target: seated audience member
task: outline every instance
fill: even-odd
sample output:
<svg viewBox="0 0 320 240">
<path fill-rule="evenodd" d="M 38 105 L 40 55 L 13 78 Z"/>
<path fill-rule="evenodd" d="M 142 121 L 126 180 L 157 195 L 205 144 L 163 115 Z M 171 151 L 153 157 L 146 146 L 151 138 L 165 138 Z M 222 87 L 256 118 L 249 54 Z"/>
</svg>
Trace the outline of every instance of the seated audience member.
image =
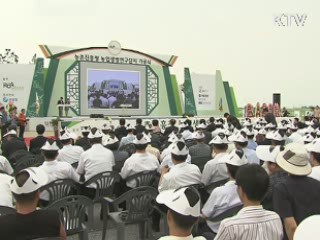
<svg viewBox="0 0 320 240">
<path fill-rule="evenodd" d="M 146 148 L 146 152 L 151 154 L 155 156 L 159 162 L 160 160 L 160 152 L 158 148 L 152 146 L 152 139 L 151 141 L 152 136 L 149 132 L 147 135 L 150 141 L 149 143 L 148 141 L 148 144 Z"/>
<path fill-rule="evenodd" d="M 57 158 L 59 149 L 55 141 L 53 140 L 48 140 L 42 148 L 41 149 L 43 155 L 45 159 L 44 163 L 38 167 L 48 175 L 48 183 L 50 183 L 56 180 L 61 179 L 71 179 L 76 182 L 79 182 L 79 176 L 74 169 L 70 164 L 70 163 L 62 161 L 57 161 Z M 45 192 L 41 194 L 41 199 L 45 201 L 49 200 L 48 197 L 48 193 Z M 43 202 L 44 206 L 47 203 Z"/>
<path fill-rule="evenodd" d="M 91 148 L 90 139 L 89 140 L 88 136 L 90 132 L 90 127 L 86 126 L 81 129 L 82 137 L 75 142 L 75 145 L 82 147 L 84 151 L 89 150 L 87 149 Z"/>
<path fill-rule="evenodd" d="M 312 170 L 310 174 L 309 173 L 309 177 L 313 178 L 319 181 L 320 181 L 320 138 L 316 139 L 309 145 L 308 145 L 307 149 L 310 154 L 310 162 L 312 166 Z"/>
<path fill-rule="evenodd" d="M 112 171 L 115 164 L 115 160 L 112 151 L 106 148 L 102 144 L 102 139 L 103 135 L 101 131 L 95 127 L 92 128 L 88 137 L 92 146 L 92 147 L 81 154 L 78 166 L 76 171 L 79 175 L 83 175 L 85 181 L 87 181 L 97 174 L 107 171 Z M 95 186 L 92 185 L 87 188 L 84 188 L 85 195 L 89 197 L 93 198 L 95 193 Z"/>
<path fill-rule="evenodd" d="M 194 130 L 192 126 L 192 123 L 190 119 L 186 119 L 188 120 L 185 120 L 185 124 L 187 125 L 190 132 L 194 132 Z"/>
<path fill-rule="evenodd" d="M 165 148 L 162 150 L 161 155 L 160 157 L 161 161 L 168 155 L 171 155 L 171 149 L 173 145 L 173 143 L 177 141 L 182 139 L 183 142 L 182 136 L 178 134 L 177 136 L 175 133 L 171 133 L 168 137 L 168 138 Z"/>
<path fill-rule="evenodd" d="M 104 135 L 108 135 L 112 133 L 112 129 L 111 126 L 106 125 L 108 124 L 103 124 L 103 127 L 102 125 L 101 130 Z"/>
<path fill-rule="evenodd" d="M 196 165 L 187 163 L 186 161 L 189 151 L 186 145 L 183 141 L 178 141 L 173 144 L 171 151 L 171 155 L 172 161 L 174 165 L 170 169 L 168 165 L 161 168 L 161 177 L 159 183 L 158 189 L 160 192 L 165 190 L 172 189 L 176 189 L 180 187 L 188 186 L 201 183 L 201 173 L 199 169 Z"/>
<path fill-rule="evenodd" d="M 38 168 L 28 168 L 19 172 L 11 182 L 10 187 L 16 201 L 16 205 L 17 213 L 3 216 L 0 216 L 0 239 L 33 239 L 42 238 L 59 237 L 62 239 L 67 239 L 64 227 L 60 221 L 59 212 L 52 210 L 37 210 L 37 206 L 39 199 L 39 188 L 43 186 L 47 183 L 47 175 Z"/>
<path fill-rule="evenodd" d="M 184 140 L 191 140 L 192 138 L 192 133 L 189 128 L 189 125 L 185 124 L 187 123 L 183 123 L 179 126 L 180 128 L 179 134 L 181 134 Z"/>
<path fill-rule="evenodd" d="M 168 136 L 170 133 L 175 132 L 175 133 L 179 131 L 178 127 L 175 126 L 176 122 L 176 120 L 175 119 L 171 119 L 169 122 L 170 126 L 166 127 L 163 135 L 166 136 Z"/>
<path fill-rule="evenodd" d="M 72 137 L 69 131 L 67 130 L 61 132 L 60 141 L 62 144 L 63 145 L 62 149 L 60 149 L 58 153 L 57 160 L 62 162 L 66 162 L 70 164 L 72 164 L 78 162 L 82 153 L 84 152 L 83 148 L 79 146 L 72 145 Z"/>
<path fill-rule="evenodd" d="M 196 128 L 197 132 L 198 130 L 203 132 L 205 136 L 204 142 L 207 144 L 210 144 L 208 143 L 212 140 L 212 136 L 211 132 L 207 131 L 206 128 L 207 128 L 206 124 L 205 119 L 200 119 L 200 124 L 196 126 Z"/>
<path fill-rule="evenodd" d="M 310 216 L 316 214 L 320 214 L 319 201 L 320 203 L 320 182 L 307 176 L 311 173 L 311 166 L 308 159 L 308 154 L 303 145 L 296 143 L 290 143 L 285 148 L 285 150 L 279 153 L 276 160 L 277 164 L 285 171 L 289 174 L 288 178 L 283 182 L 276 185 L 274 189 L 273 198 L 273 203 L 275 211 L 279 214 L 283 221 L 287 236 L 291 240 L 293 239 L 294 231 L 301 221 Z"/>
<path fill-rule="evenodd" d="M 10 187 L 11 182 L 13 179 L 14 178 L 4 173 L 0 173 L 0 206 L 14 207 L 13 206 L 13 199 Z"/>
<path fill-rule="evenodd" d="M 235 135 L 229 137 L 229 140 L 234 142 L 236 148 L 238 149 L 242 149 L 247 157 L 248 160 L 250 164 L 260 164 L 260 161 L 257 156 L 255 151 L 247 148 L 248 143 L 248 139 L 246 133 L 243 131 L 241 131 Z"/>
<path fill-rule="evenodd" d="M 138 134 L 137 134 L 133 142 L 135 146 L 136 150 L 136 153 L 132 154 L 125 162 L 123 167 L 121 170 L 120 174 L 123 179 L 125 179 L 135 174 L 139 173 L 143 171 L 154 171 L 158 170 L 159 166 L 159 164 L 158 160 L 155 156 L 151 154 L 146 152 L 146 148 L 150 140 L 145 134 L 140 133 Z M 133 181 L 129 181 L 131 182 L 127 182 L 127 186 L 133 189 L 136 185 L 137 184 Z"/>
<path fill-rule="evenodd" d="M 122 138 L 123 137 L 127 135 L 127 130 L 125 125 L 126 121 L 125 119 L 121 118 L 119 121 L 120 126 L 115 129 L 115 134 L 116 136 L 119 140 L 120 142 Z"/>
<path fill-rule="evenodd" d="M 104 140 L 104 141 L 103 145 L 107 148 L 111 150 L 114 156 L 115 161 L 115 165 L 113 169 L 115 171 L 119 173 L 121 170 L 124 164 L 124 163 L 129 156 L 129 155 L 126 151 L 122 151 L 118 150 L 119 146 L 119 141 L 115 135 L 111 134 L 109 134 Z"/>
<path fill-rule="evenodd" d="M 210 117 L 209 119 L 209 123 L 206 128 L 206 129 L 208 132 L 212 132 L 215 131 L 216 127 L 215 122 L 215 118 L 214 117 Z"/>
<path fill-rule="evenodd" d="M 271 145 L 276 146 L 282 146 L 284 145 L 286 140 L 285 141 L 285 136 L 283 132 L 282 133 L 278 131 L 276 131 L 271 135 L 271 139 L 272 143 Z"/>
<path fill-rule="evenodd" d="M 139 133 L 143 133 L 146 129 L 145 126 L 142 125 L 142 120 L 141 118 L 137 118 L 136 120 L 135 133 L 135 134 Z"/>
<path fill-rule="evenodd" d="M 256 152 L 259 159 L 265 162 L 270 181 L 269 187 L 266 195 L 262 202 L 263 207 L 268 210 L 272 210 L 273 212 L 273 191 L 275 187 L 276 184 L 280 183 L 285 181 L 288 176 L 288 173 L 284 171 L 280 168 L 276 162 L 277 155 L 285 148 L 281 146 L 274 146 L 260 145 L 262 146 L 258 146 Z"/>
<path fill-rule="evenodd" d="M 0 156 L 0 174 L 1 172 L 3 173 L 7 173 L 5 174 L 11 175 L 13 174 L 13 170 L 9 162 L 4 156 Z"/>
<path fill-rule="evenodd" d="M 246 132 L 248 139 L 248 143 L 247 148 L 252 150 L 256 150 L 258 144 L 254 141 L 254 139 L 255 133 L 252 128 L 247 128 Z"/>
<path fill-rule="evenodd" d="M 135 128 L 130 124 L 129 123 L 126 129 L 127 131 L 127 135 L 121 138 L 119 147 L 120 148 L 125 145 L 133 143 L 133 141 L 135 138 L 134 132 Z"/>
<path fill-rule="evenodd" d="M 219 160 L 227 155 L 228 146 L 229 142 L 227 139 L 226 135 L 223 133 L 219 133 L 215 138 L 211 140 L 209 144 L 211 144 L 212 148 L 212 154 L 211 154 L 213 158 L 205 164 L 204 168 L 202 173 L 201 182 L 206 186 L 214 182 L 217 182 L 228 178 L 228 174 L 226 165 L 225 163 L 221 163 Z"/>
<path fill-rule="evenodd" d="M 36 127 L 37 137 L 34 138 L 30 140 L 29 151 L 30 152 L 34 154 L 40 154 L 41 152 L 41 147 L 46 143 L 47 139 L 47 138 L 43 136 L 43 135 L 45 131 L 45 126 L 41 124 L 38 124 Z"/>
<path fill-rule="evenodd" d="M 192 134 L 192 138 L 196 141 L 196 144 L 191 146 L 189 149 L 189 153 L 191 156 L 192 157 L 210 157 L 211 153 L 211 150 L 209 145 L 205 143 L 204 142 L 205 138 L 205 134 L 201 131 L 197 131 Z"/>
<path fill-rule="evenodd" d="M 215 235 L 218 231 L 220 225 L 220 221 L 216 222 L 210 221 L 210 219 L 223 213 L 229 209 L 238 206 L 242 204 L 237 192 L 237 187 L 235 183 L 235 176 L 240 166 L 242 166 L 248 163 L 248 161 L 242 150 L 235 149 L 228 155 L 218 160 L 220 162 L 226 164 L 228 170 L 229 180 L 226 184 L 220 187 L 215 188 L 212 192 L 210 196 L 205 204 L 202 209 L 202 217 L 207 220 L 205 225 L 202 228 L 201 232 L 212 231 Z"/>
<path fill-rule="evenodd" d="M 260 165 L 254 164 L 248 164 L 239 168 L 236 175 L 236 182 L 238 195 L 243 204 L 243 208 L 233 217 L 224 219 L 221 223 L 217 234 L 215 240 L 223 239 L 244 240 L 254 239 L 265 240 L 281 240 L 283 237 L 283 230 L 280 217 L 274 212 L 263 209 L 261 202 L 268 188 L 269 182 L 269 178 L 265 170 Z"/>
<path fill-rule="evenodd" d="M 17 134 L 15 130 L 9 130 L 11 131 L 7 132 L 3 137 L 7 140 L 3 142 L 1 146 L 2 151 L 2 155 L 8 159 L 10 158 L 10 155 L 17 151 L 22 149 L 27 150 L 28 150 L 26 145 L 24 141 L 18 138 L 17 139 Z"/>
<path fill-rule="evenodd" d="M 153 119 L 152 121 L 153 131 L 151 132 L 156 133 L 161 133 L 161 128 L 159 126 L 159 121 L 157 119 Z"/>
<path fill-rule="evenodd" d="M 200 214 L 200 205 L 201 203 L 199 194 L 194 188 L 190 187 L 186 187 L 175 190 L 167 190 L 162 192 L 157 196 L 156 201 L 160 204 L 165 205 L 168 209 L 167 214 L 167 218 L 169 229 L 169 236 L 165 236 L 160 238 L 159 240 L 166 240 L 173 239 L 180 240 L 178 239 L 193 240 L 204 240 L 204 237 L 192 237 L 192 231 L 193 227 L 196 223 Z"/>
</svg>

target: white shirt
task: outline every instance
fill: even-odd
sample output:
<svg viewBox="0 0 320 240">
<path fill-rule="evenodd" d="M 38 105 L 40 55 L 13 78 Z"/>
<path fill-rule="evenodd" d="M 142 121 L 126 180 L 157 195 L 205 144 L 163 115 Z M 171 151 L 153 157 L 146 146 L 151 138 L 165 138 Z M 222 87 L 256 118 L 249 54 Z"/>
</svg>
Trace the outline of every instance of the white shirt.
<svg viewBox="0 0 320 240">
<path fill-rule="evenodd" d="M 159 163 L 156 157 L 153 155 L 149 153 L 135 153 L 125 161 L 120 173 L 121 177 L 125 179 L 130 176 L 138 173 L 144 171 L 150 171 L 157 170 L 159 167 Z M 133 188 L 135 187 L 135 181 L 131 182 L 127 182 L 127 186 Z"/>
<path fill-rule="evenodd" d="M 214 240 L 228 240 L 226 239 L 245 240 L 253 239 L 262 240 L 281 240 L 283 237 L 283 229 L 281 221 L 279 215 L 274 212 L 265 210 L 260 206 L 252 206 L 241 209 L 237 215 L 233 217 L 225 219 L 221 222 L 219 230 Z"/>
<path fill-rule="evenodd" d="M 14 207 L 13 206 L 13 198 L 12 193 L 10 189 L 10 184 L 13 177 L 9 176 L 10 175 L 2 174 L 0 172 L 0 206 Z"/>
<path fill-rule="evenodd" d="M 165 236 L 158 239 L 159 240 L 205 240 L 205 238 L 201 236 L 194 237 L 191 235 L 190 235 L 186 237 L 170 236 Z"/>
<path fill-rule="evenodd" d="M 230 180 L 223 186 L 215 188 L 212 192 L 210 196 L 202 209 L 202 212 L 206 217 L 211 218 L 219 215 L 231 208 L 242 204 L 237 192 L 237 187 L 234 180 Z M 210 227 L 213 232 L 217 233 L 220 225 L 220 222 L 214 222 L 207 220 L 207 225 Z"/>
<path fill-rule="evenodd" d="M 297 132 L 293 132 L 288 138 L 288 142 L 292 142 L 299 143 L 299 142 L 302 137 L 302 136 L 301 134 Z"/>
<path fill-rule="evenodd" d="M 167 165 L 170 169 L 171 168 L 174 166 L 174 162 L 173 164 L 171 154 L 167 155 L 166 155 L 162 161 L 161 164 L 160 168 L 161 168 Z M 187 158 L 185 162 L 191 164 L 191 156 L 188 154 Z"/>
<path fill-rule="evenodd" d="M 132 134 L 128 134 L 127 136 L 121 138 L 121 139 L 120 143 L 119 148 L 125 145 L 132 143 L 135 138 L 136 137 Z"/>
<path fill-rule="evenodd" d="M 215 182 L 229 178 L 226 165 L 225 163 L 219 163 L 219 161 L 217 161 L 223 157 L 227 156 L 227 153 L 218 153 L 218 154 L 214 156 L 214 158 L 206 163 L 203 170 L 202 174 L 201 181 L 205 186 L 209 185 L 211 183 Z"/>
<path fill-rule="evenodd" d="M 81 155 L 84 151 L 82 147 L 78 146 L 74 146 L 70 144 L 66 145 L 64 145 L 62 149 L 59 150 L 59 154 L 57 158 L 58 161 L 62 161 L 67 162 L 71 164 L 72 164 L 79 161 Z"/>
<path fill-rule="evenodd" d="M 69 163 L 65 162 L 59 162 L 56 160 L 52 160 L 54 161 L 45 161 L 39 168 L 48 174 L 48 183 L 50 183 L 56 180 L 61 179 L 71 179 L 76 182 L 79 182 L 79 176 L 74 169 Z M 41 199 L 48 200 L 50 195 L 46 192 L 42 192 L 40 196 Z"/>
<path fill-rule="evenodd" d="M 160 157 L 161 161 L 168 155 L 171 155 L 171 150 L 173 146 L 172 142 L 168 147 L 163 150 Z"/>
<path fill-rule="evenodd" d="M 196 184 L 200 184 L 201 182 L 201 173 L 199 169 L 196 165 L 184 162 L 175 165 L 171 168 L 169 172 L 163 175 L 160 183 L 158 188 L 159 192 L 164 191 L 162 190 L 177 189 L 177 188 Z"/>
<path fill-rule="evenodd" d="M 260 160 L 257 156 L 255 151 L 251 149 L 245 148 L 243 148 L 243 150 L 248 160 L 249 164 L 260 164 Z"/>
<path fill-rule="evenodd" d="M 319 181 L 320 181 L 320 166 L 314 166 L 316 167 L 312 167 L 312 171 L 309 176 L 310 177 L 315 179 Z"/>
<path fill-rule="evenodd" d="M 1 170 L 9 174 L 10 176 L 13 172 L 13 170 L 9 162 L 4 156 L 0 156 L 0 170 Z"/>
<path fill-rule="evenodd" d="M 181 133 L 182 137 L 186 140 L 192 139 L 192 132 L 188 129 L 185 130 Z"/>
<path fill-rule="evenodd" d="M 106 148 L 101 144 L 93 144 L 92 147 L 81 154 L 78 166 L 76 171 L 79 175 L 85 174 L 85 179 L 86 181 L 98 174 L 107 171 L 112 171 L 112 169 L 115 164 L 115 160 L 112 151 Z"/>
</svg>

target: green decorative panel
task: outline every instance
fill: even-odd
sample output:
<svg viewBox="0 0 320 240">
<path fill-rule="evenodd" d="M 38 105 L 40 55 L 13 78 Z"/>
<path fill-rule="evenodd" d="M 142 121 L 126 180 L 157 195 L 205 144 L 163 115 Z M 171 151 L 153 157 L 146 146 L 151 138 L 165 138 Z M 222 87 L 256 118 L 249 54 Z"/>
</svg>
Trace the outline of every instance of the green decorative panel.
<svg viewBox="0 0 320 240">
<path fill-rule="evenodd" d="M 43 70 L 44 63 L 44 59 L 42 58 L 38 58 L 36 62 L 36 64 L 30 94 L 27 110 L 27 113 L 26 113 L 28 117 L 41 117 L 45 116 L 44 113 L 44 73 L 44 68 Z"/>
<path fill-rule="evenodd" d="M 151 115 L 149 114 L 157 107 L 159 99 L 159 79 L 156 73 L 148 66 L 147 67 L 147 85 L 146 83 L 147 91 L 147 100 L 146 98 L 147 104 L 147 115 Z"/>
<path fill-rule="evenodd" d="M 184 75 L 185 79 L 184 84 L 185 104 L 185 113 L 191 115 L 197 115 L 196 107 L 192 85 L 191 77 L 190 73 L 189 68 L 185 68 L 184 71 Z"/>
<path fill-rule="evenodd" d="M 71 107 L 70 108 L 76 115 L 80 115 L 80 64 L 79 62 L 75 62 L 65 73 L 65 99 L 69 98 L 71 103 Z"/>
</svg>

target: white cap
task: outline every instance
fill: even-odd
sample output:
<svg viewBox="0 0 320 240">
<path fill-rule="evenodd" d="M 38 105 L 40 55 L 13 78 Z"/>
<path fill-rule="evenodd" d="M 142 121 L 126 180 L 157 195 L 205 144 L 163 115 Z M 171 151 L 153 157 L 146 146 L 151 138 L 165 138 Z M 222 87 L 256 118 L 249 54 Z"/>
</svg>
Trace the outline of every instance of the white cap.
<svg viewBox="0 0 320 240">
<path fill-rule="evenodd" d="M 312 126 L 308 126 L 305 130 L 305 134 L 311 133 L 315 133 L 316 131 Z"/>
<path fill-rule="evenodd" d="M 245 127 L 252 126 L 252 125 L 251 121 L 246 120 L 243 125 Z"/>
<path fill-rule="evenodd" d="M 67 130 L 63 130 L 65 131 L 61 131 L 60 134 L 62 133 L 62 135 L 60 135 L 59 139 L 62 140 L 66 140 L 73 139 L 70 132 Z"/>
<path fill-rule="evenodd" d="M 20 187 L 17 183 L 15 178 L 11 180 L 10 188 L 13 193 L 18 194 L 25 194 L 33 192 L 37 190 L 48 183 L 48 175 L 42 169 L 35 167 L 32 167 L 21 170 L 18 174 L 22 172 L 27 172 L 29 175 L 29 177 L 24 184 Z"/>
<path fill-rule="evenodd" d="M 230 143 L 227 138 L 227 135 L 223 133 L 220 133 L 212 139 L 209 143 L 210 144 L 228 144 Z"/>
<path fill-rule="evenodd" d="M 310 134 L 308 134 L 304 136 L 301 138 L 301 141 L 304 143 L 305 142 L 309 143 L 313 141 L 314 139 L 314 137 Z"/>
<path fill-rule="evenodd" d="M 186 143 L 182 141 L 178 141 L 174 143 L 173 142 L 171 149 L 171 153 L 172 153 L 176 155 L 187 155 L 189 154 L 189 150 L 186 144 L 184 144 Z"/>
<path fill-rule="evenodd" d="M 191 138 L 193 139 L 197 139 L 197 140 L 205 138 L 205 134 L 201 131 L 196 131 L 192 133 Z"/>
<path fill-rule="evenodd" d="M 244 154 L 243 150 L 239 149 L 234 149 L 231 153 L 226 156 L 219 159 L 218 161 L 221 163 L 227 163 L 234 166 L 241 166 L 249 163 L 248 162 L 248 161 L 245 154 Z"/>
<path fill-rule="evenodd" d="M 163 191 L 157 196 L 156 200 L 159 204 L 163 204 L 165 205 L 170 209 L 182 215 L 188 216 L 199 217 L 200 215 L 200 198 L 199 194 L 194 188 L 188 187 L 178 189 L 174 190 L 167 190 Z"/>
<path fill-rule="evenodd" d="M 10 131 L 3 135 L 3 138 L 9 135 L 17 135 L 17 132 L 13 129 L 10 130 Z"/>
<path fill-rule="evenodd" d="M 229 141 L 234 142 L 242 142 L 240 143 L 248 142 L 248 138 L 243 134 L 242 135 L 243 131 L 239 131 L 241 132 L 236 133 L 238 134 L 232 135 L 228 138 Z"/>
<path fill-rule="evenodd" d="M 284 135 L 283 136 L 278 132 L 280 131 L 275 131 L 271 136 L 271 138 L 272 140 L 281 141 L 285 140 Z"/>
<path fill-rule="evenodd" d="M 256 153 L 258 158 L 263 161 L 267 161 L 271 162 L 276 163 L 276 159 L 278 154 L 280 153 L 281 149 L 282 146 L 273 146 L 265 145 L 261 145 L 256 148 Z"/>
<path fill-rule="evenodd" d="M 289 125 L 289 129 L 296 130 L 298 129 L 298 127 L 292 123 L 292 124 Z"/>
<path fill-rule="evenodd" d="M 100 129 L 105 130 L 111 130 L 111 127 L 106 124 L 103 124 L 102 128 Z"/>
<path fill-rule="evenodd" d="M 104 137 L 103 140 L 103 145 L 109 145 L 119 142 L 118 138 L 115 136 L 106 135 L 105 139 Z"/>
<path fill-rule="evenodd" d="M 57 151 L 59 150 L 59 146 L 58 148 L 56 141 L 51 141 L 51 144 L 49 141 L 45 141 L 47 142 L 41 147 L 41 150 L 48 151 Z"/>
<path fill-rule="evenodd" d="M 133 141 L 133 144 L 141 145 L 146 144 L 151 142 L 151 140 L 147 135 L 143 133 L 143 134 L 140 133 L 136 135 Z"/>
<path fill-rule="evenodd" d="M 318 127 L 316 130 L 316 135 L 319 136 L 320 136 L 320 129 Z"/>
<path fill-rule="evenodd" d="M 84 126 L 82 127 L 81 128 L 81 132 L 84 133 L 89 133 L 90 131 L 90 126 Z"/>
<path fill-rule="evenodd" d="M 92 130 L 92 128 L 88 136 L 89 139 L 102 138 L 103 137 L 103 133 L 98 129 L 96 131 L 93 135 Z"/>
<path fill-rule="evenodd" d="M 129 124 L 128 124 L 126 128 L 126 130 L 135 130 L 135 127 L 133 125 Z"/>
<path fill-rule="evenodd" d="M 197 124 L 196 129 L 203 129 L 201 130 L 206 129 L 206 125 L 203 123 L 202 123 L 198 125 Z"/>
<path fill-rule="evenodd" d="M 273 123 L 269 123 L 265 125 L 265 128 L 275 128 L 276 127 Z"/>
<path fill-rule="evenodd" d="M 172 132 L 169 136 L 168 141 L 169 142 L 173 143 L 180 140 L 182 139 L 179 139 L 177 135 L 173 133 Z"/>
<path fill-rule="evenodd" d="M 285 150 L 279 153 L 276 160 L 277 164 L 284 170 L 289 173 L 294 175 L 303 176 L 309 175 L 311 172 L 311 166 L 309 162 L 309 158 L 308 154 L 306 150 L 302 144 L 294 143 L 290 143 L 286 145 Z"/>
<path fill-rule="evenodd" d="M 277 128 L 279 130 L 287 130 L 288 129 L 288 125 L 283 122 L 280 122 Z"/>
<path fill-rule="evenodd" d="M 255 131 L 254 133 L 253 129 L 250 129 L 246 127 L 241 130 L 245 132 L 247 136 L 254 136 L 255 135 Z"/>
<path fill-rule="evenodd" d="M 293 240 L 317 240 L 319 239 L 320 231 L 319 224 L 320 226 L 320 215 L 314 215 L 306 218 L 299 224 L 294 233 Z"/>
<path fill-rule="evenodd" d="M 320 153 L 320 139 L 318 138 L 316 139 L 315 139 L 309 144 L 308 144 L 306 148 L 308 152 L 313 152 Z"/>
<path fill-rule="evenodd" d="M 267 131 L 263 128 L 261 128 L 258 132 L 258 134 L 262 135 L 266 135 L 267 133 Z"/>
<path fill-rule="evenodd" d="M 184 129 L 188 127 L 189 126 L 185 123 L 181 123 L 179 126 L 180 129 Z"/>
</svg>

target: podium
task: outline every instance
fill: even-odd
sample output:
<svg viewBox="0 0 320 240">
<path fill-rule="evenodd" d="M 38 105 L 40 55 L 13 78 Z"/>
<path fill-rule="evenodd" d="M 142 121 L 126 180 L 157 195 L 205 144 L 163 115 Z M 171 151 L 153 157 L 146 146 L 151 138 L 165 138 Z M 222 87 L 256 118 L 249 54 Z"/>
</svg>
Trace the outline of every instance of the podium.
<svg viewBox="0 0 320 240">
<path fill-rule="evenodd" d="M 57 104 L 58 109 L 59 113 L 59 117 L 63 117 L 63 111 L 65 111 L 65 116 L 68 116 L 68 112 L 71 106 L 71 104 Z"/>
</svg>

